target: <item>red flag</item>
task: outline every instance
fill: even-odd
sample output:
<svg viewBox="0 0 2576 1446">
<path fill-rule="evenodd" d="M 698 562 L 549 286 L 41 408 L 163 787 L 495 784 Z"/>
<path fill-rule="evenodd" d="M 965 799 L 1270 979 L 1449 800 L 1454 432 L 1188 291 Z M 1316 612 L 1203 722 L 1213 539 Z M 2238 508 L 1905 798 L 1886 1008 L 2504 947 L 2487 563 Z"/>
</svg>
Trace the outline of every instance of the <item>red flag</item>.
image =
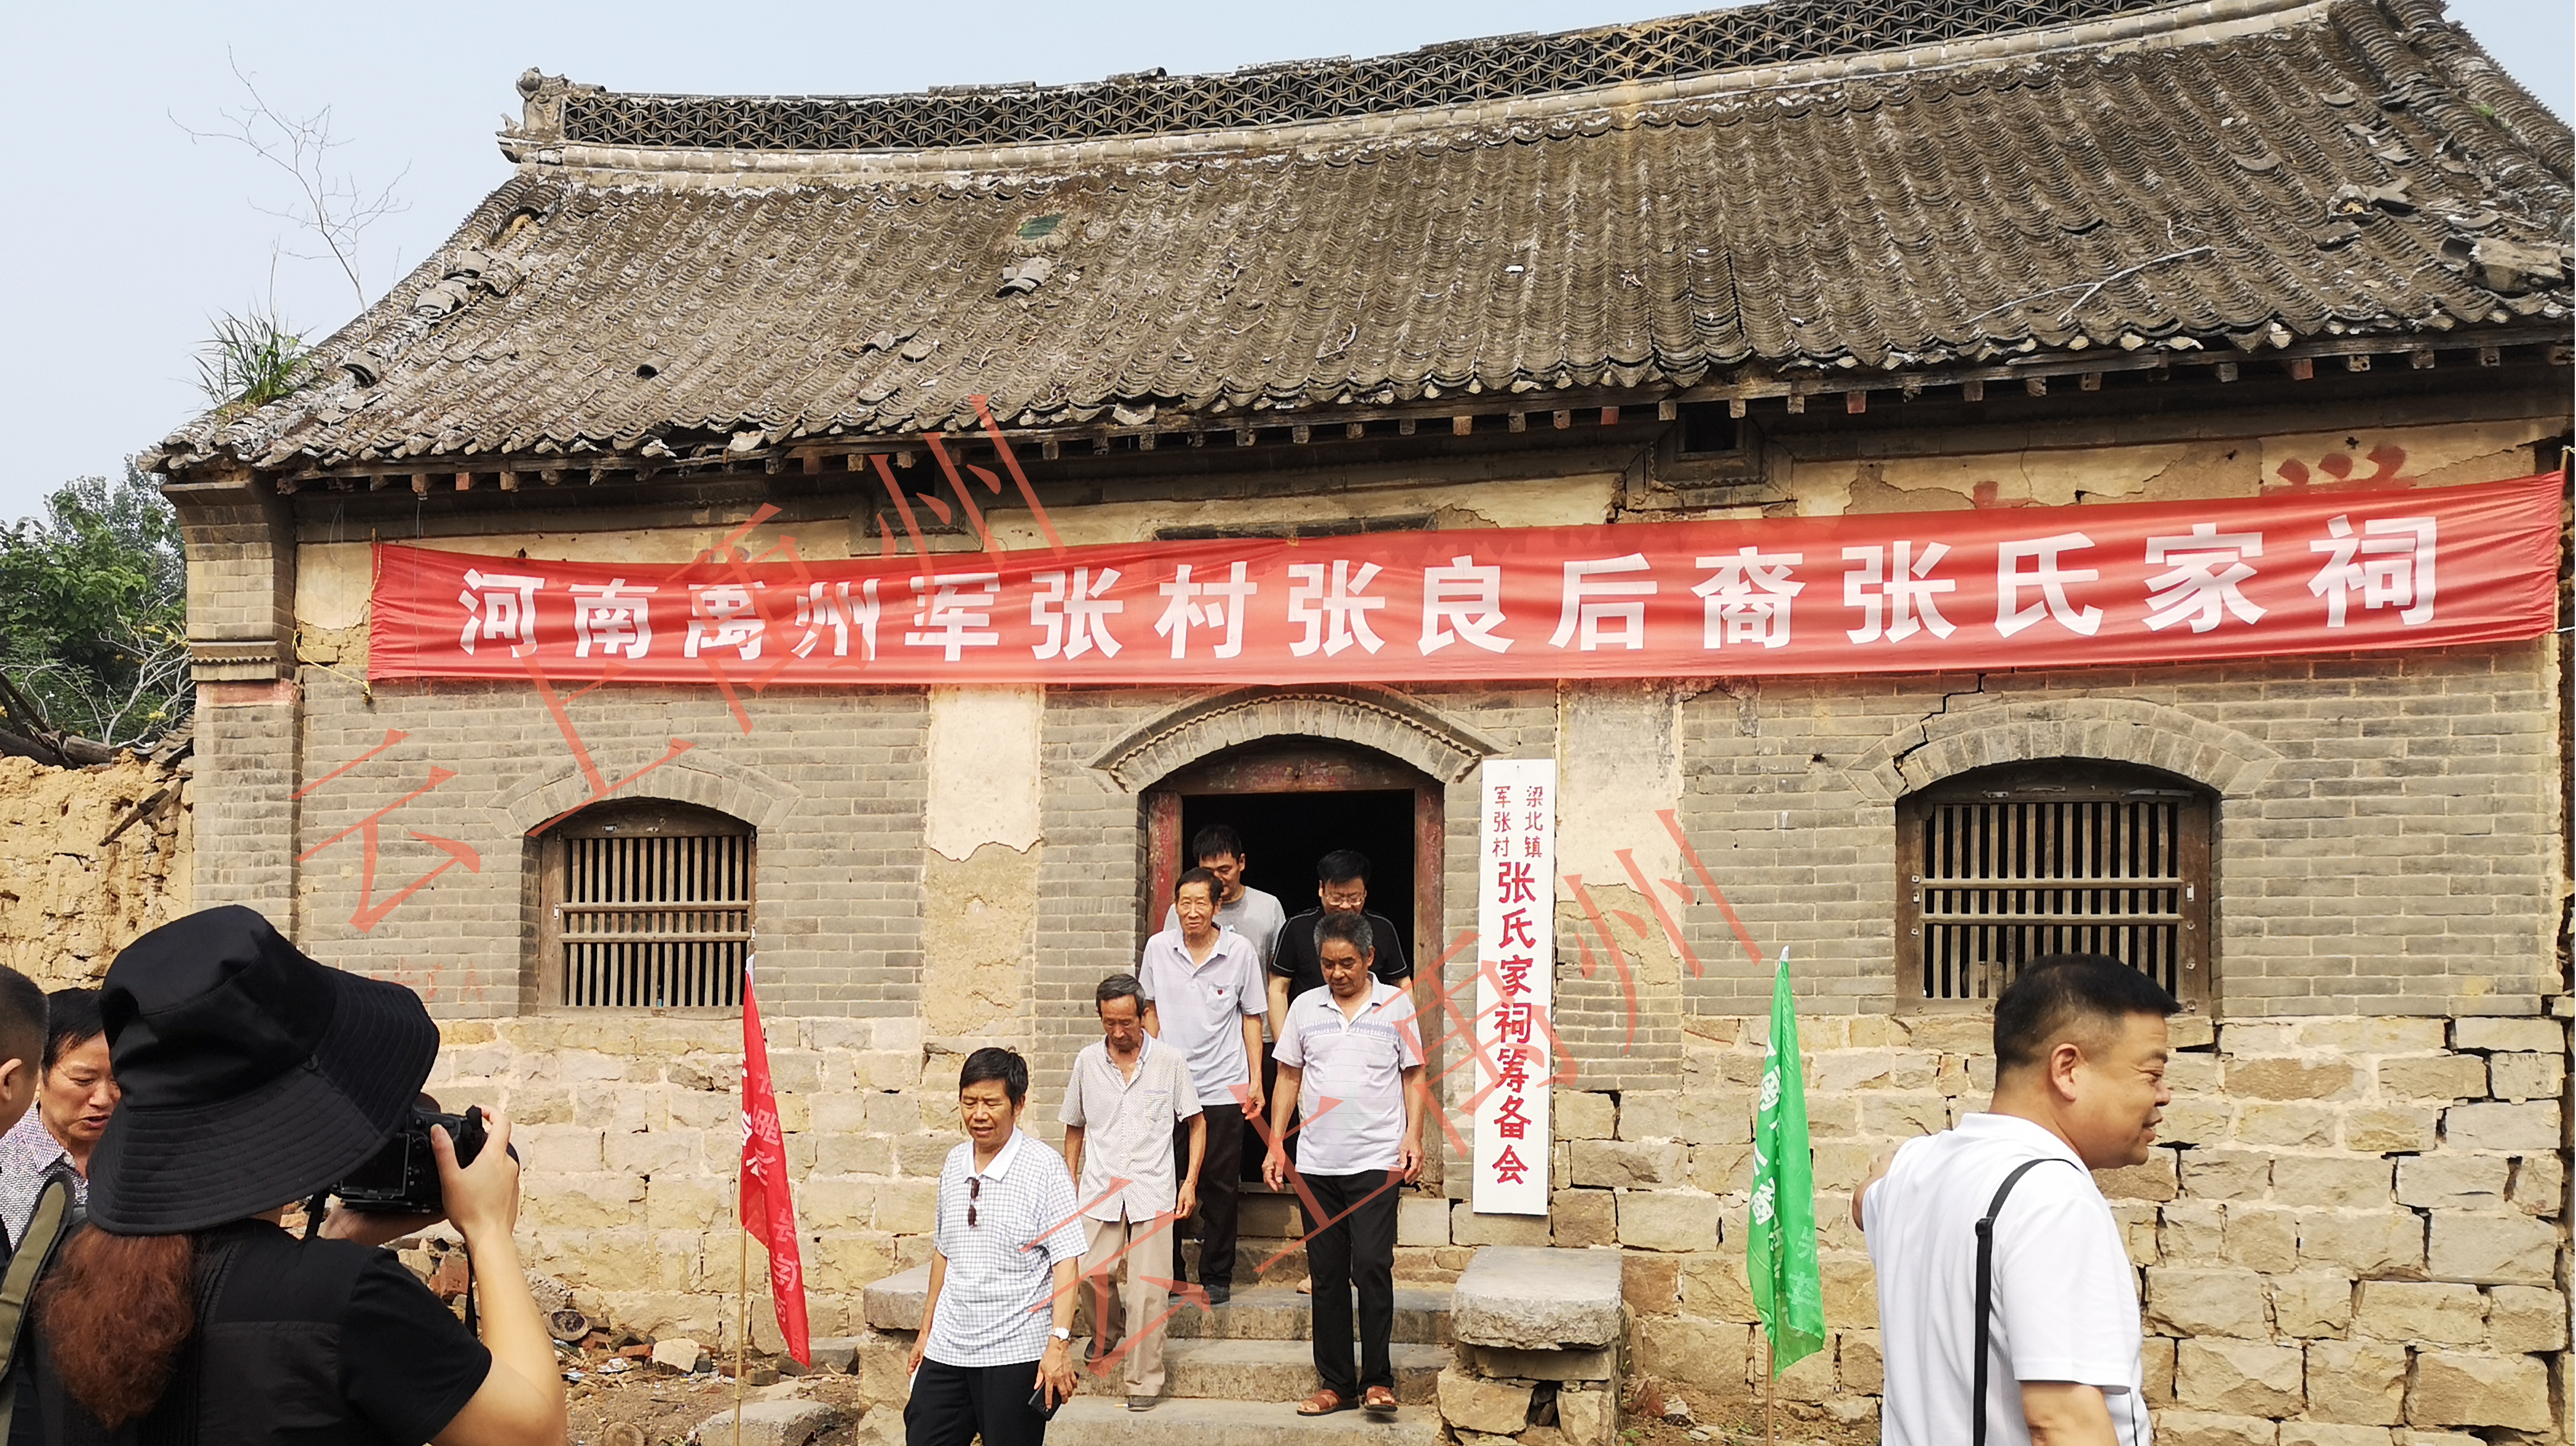
<svg viewBox="0 0 2576 1446">
<path fill-rule="evenodd" d="M 745 1229 L 768 1251 L 771 1290 L 778 1323 L 790 1355 L 801 1364 L 811 1367 L 809 1332 L 798 1241 L 781 1131 L 753 983 L 753 969 L 746 960 L 743 1009 L 744 1032 L 743 1109 L 746 1134 L 741 1163 L 739 1215 Z"/>
</svg>

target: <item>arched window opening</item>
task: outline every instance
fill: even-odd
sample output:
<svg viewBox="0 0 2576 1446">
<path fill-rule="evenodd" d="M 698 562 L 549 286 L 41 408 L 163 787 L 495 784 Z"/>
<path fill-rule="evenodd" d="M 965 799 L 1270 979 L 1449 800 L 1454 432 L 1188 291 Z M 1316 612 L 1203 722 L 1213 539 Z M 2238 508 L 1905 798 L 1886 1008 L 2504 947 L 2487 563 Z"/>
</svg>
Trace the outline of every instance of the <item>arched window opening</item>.
<svg viewBox="0 0 2576 1446">
<path fill-rule="evenodd" d="M 2030 960 L 2061 952 L 2097 953 L 2119 959 L 2158 980 L 2190 1009 L 2206 1008 L 2212 975 L 2210 915 L 2213 803 L 2208 791 L 2160 770 L 2093 760 L 2059 759 L 1994 766 L 1950 778 L 1905 797 L 1898 805 L 1899 998 L 1926 1003 L 1991 1001 Z"/>
</svg>

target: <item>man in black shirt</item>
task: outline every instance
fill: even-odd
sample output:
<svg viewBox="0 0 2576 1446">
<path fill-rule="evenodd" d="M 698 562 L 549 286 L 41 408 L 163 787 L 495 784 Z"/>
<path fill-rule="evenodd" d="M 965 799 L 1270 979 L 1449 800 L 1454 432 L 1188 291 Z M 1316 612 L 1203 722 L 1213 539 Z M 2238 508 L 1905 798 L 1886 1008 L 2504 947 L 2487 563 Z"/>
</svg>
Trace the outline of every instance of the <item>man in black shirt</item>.
<svg viewBox="0 0 2576 1446">
<path fill-rule="evenodd" d="M 1377 941 L 1371 972 L 1385 983 L 1403 985 L 1413 972 L 1392 922 L 1366 909 L 1370 863 L 1366 856 L 1354 850 L 1340 850 L 1324 855 L 1317 863 L 1319 908 L 1290 918 L 1280 932 L 1269 979 L 1269 1016 L 1274 1040 L 1278 1038 L 1290 1003 L 1308 990 L 1325 987 L 1315 932 L 1326 914 L 1364 914 Z"/>
</svg>

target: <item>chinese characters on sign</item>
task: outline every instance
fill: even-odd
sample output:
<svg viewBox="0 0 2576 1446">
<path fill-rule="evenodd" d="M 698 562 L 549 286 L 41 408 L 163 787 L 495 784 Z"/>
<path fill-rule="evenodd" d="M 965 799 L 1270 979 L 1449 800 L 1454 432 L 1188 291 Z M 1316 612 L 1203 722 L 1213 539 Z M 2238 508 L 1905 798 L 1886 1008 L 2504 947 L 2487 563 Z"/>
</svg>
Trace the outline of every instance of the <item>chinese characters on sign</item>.
<svg viewBox="0 0 2576 1446">
<path fill-rule="evenodd" d="M 1485 761 L 1479 783 L 1477 1050 L 1472 1207 L 1476 1212 L 1545 1215 L 1549 1209 L 1550 1077 L 1556 1067 L 1553 1020 L 1555 763 L 1553 758 Z"/>
<path fill-rule="evenodd" d="M 513 678 L 533 659 L 553 678 L 639 682 L 1207 684 L 1829 674 L 2164 662 L 2484 643 L 2538 636 L 2553 626 L 2559 482 L 2546 476 L 2477 486 L 2064 508 L 1379 534 L 1327 539 L 1182 541 L 939 555 L 940 570 L 917 558 L 730 560 L 718 569 L 488 558 L 392 545 L 380 546 L 369 676 Z"/>
</svg>

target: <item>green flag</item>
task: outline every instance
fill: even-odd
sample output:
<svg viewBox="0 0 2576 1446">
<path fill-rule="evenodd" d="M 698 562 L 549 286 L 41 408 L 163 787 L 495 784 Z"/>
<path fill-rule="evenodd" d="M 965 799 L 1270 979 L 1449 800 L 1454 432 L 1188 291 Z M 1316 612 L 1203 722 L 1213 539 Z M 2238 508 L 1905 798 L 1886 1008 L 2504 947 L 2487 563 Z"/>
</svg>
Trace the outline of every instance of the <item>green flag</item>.
<svg viewBox="0 0 2576 1446">
<path fill-rule="evenodd" d="M 1754 1141 L 1754 1167 L 1747 1262 L 1753 1298 L 1769 1339 L 1773 1373 L 1822 1348 L 1825 1340 L 1807 1112 L 1803 1092 L 1803 1070 L 1786 949 L 1779 960 Z"/>
</svg>

